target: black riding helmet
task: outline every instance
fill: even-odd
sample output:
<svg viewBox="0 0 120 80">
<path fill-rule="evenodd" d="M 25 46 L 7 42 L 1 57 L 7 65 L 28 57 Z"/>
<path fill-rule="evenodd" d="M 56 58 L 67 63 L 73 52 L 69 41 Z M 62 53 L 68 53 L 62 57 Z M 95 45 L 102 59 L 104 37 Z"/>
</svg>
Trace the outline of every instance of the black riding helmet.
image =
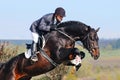
<svg viewBox="0 0 120 80">
<path fill-rule="evenodd" d="M 63 17 L 67 16 L 65 15 L 65 11 L 62 7 L 58 7 L 57 9 L 56 7 L 55 14 L 62 16 Z"/>
</svg>

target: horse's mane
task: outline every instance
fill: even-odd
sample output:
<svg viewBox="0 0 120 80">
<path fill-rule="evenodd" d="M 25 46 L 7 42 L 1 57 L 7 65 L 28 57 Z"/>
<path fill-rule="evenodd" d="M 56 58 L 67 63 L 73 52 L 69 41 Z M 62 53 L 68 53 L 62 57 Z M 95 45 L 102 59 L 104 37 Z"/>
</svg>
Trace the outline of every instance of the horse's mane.
<svg viewBox="0 0 120 80">
<path fill-rule="evenodd" d="M 85 27 L 89 26 L 79 21 L 66 21 L 61 23 L 57 26 L 58 28 L 70 26 L 71 25 L 76 25 L 87 26 Z"/>
</svg>

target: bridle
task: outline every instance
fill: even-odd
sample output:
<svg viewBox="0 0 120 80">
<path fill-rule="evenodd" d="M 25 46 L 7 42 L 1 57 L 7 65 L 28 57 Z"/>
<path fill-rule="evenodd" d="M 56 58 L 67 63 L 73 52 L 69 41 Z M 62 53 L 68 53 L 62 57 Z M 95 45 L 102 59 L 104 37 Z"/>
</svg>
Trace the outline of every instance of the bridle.
<svg viewBox="0 0 120 80">
<path fill-rule="evenodd" d="M 84 47 L 87 46 L 88 49 L 90 53 L 92 49 L 96 49 L 96 48 L 99 48 L 99 46 L 91 46 L 91 44 L 89 44 L 89 41 L 90 43 L 94 43 L 95 42 L 90 39 L 90 32 L 86 36 L 81 39 L 82 42 L 85 42 L 85 44 Z M 86 42 L 85 41 L 86 41 Z"/>
</svg>

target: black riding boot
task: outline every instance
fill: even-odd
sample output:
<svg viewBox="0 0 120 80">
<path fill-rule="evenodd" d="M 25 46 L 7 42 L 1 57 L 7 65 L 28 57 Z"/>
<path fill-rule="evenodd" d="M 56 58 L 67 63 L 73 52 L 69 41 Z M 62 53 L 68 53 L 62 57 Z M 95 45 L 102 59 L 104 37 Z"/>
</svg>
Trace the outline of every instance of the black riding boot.
<svg viewBox="0 0 120 80">
<path fill-rule="evenodd" d="M 31 55 L 31 60 L 35 62 L 38 61 L 38 58 L 36 54 L 37 48 L 37 43 L 33 42 L 32 45 L 31 51 L 32 57 Z"/>
</svg>

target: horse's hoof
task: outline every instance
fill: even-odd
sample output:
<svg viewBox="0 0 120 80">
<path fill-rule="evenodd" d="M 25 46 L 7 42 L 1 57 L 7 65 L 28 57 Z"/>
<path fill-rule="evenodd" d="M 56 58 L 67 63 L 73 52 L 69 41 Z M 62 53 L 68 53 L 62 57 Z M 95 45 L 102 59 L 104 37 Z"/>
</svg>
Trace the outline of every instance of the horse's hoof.
<svg viewBox="0 0 120 80">
<path fill-rule="evenodd" d="M 78 71 L 81 66 L 81 62 L 79 65 L 75 66 L 76 67 L 76 71 Z"/>
</svg>

